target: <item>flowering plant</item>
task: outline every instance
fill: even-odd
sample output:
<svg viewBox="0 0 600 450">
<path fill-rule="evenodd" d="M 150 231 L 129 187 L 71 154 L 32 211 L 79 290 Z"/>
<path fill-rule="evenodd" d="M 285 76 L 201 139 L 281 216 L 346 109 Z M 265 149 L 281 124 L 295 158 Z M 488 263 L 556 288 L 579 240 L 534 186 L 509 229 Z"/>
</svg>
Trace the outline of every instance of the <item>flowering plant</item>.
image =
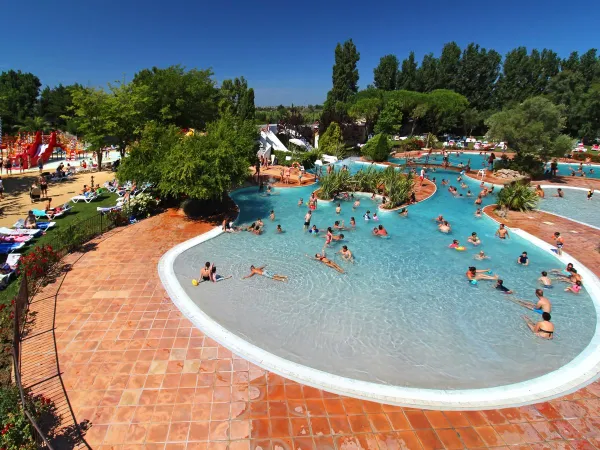
<svg viewBox="0 0 600 450">
<path fill-rule="evenodd" d="M 156 211 L 157 207 L 158 209 L 159 200 L 154 198 L 153 196 L 147 193 L 140 193 L 131 199 L 128 206 L 130 209 L 129 214 L 139 218 L 148 216 Z"/>
<path fill-rule="evenodd" d="M 36 279 L 41 278 L 48 274 L 49 269 L 60 260 L 59 254 L 49 245 L 42 245 L 37 247 L 36 247 L 28 254 L 22 257 L 20 261 L 20 268 L 26 275 L 32 279 Z"/>
</svg>

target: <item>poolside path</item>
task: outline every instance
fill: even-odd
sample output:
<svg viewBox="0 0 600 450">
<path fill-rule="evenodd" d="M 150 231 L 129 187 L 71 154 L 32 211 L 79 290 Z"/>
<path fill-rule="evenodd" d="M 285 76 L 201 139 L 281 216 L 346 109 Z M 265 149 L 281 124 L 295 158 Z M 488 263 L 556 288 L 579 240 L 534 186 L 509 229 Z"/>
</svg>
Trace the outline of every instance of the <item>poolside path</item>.
<svg viewBox="0 0 600 450">
<path fill-rule="evenodd" d="M 538 211 L 533 211 L 524 213 L 512 211 L 508 213 L 508 217 L 501 219 L 494 214 L 495 205 L 487 205 L 483 211 L 495 220 L 500 221 L 510 228 L 519 228 L 549 243 L 554 245 L 553 232 L 560 232 L 565 241 L 564 251 L 578 260 L 600 277 L 600 251 L 596 250 L 600 247 L 600 230 L 595 229 L 549 213 Z"/>
<path fill-rule="evenodd" d="M 427 411 L 390 406 L 343 397 L 299 384 L 268 372 L 236 356 L 192 326 L 171 302 L 160 282 L 157 272 L 157 261 L 171 247 L 210 229 L 214 225 L 187 221 L 173 211 L 168 212 L 103 236 L 91 252 L 70 256 L 71 270 L 60 280 L 44 289 L 40 297 L 57 294 L 55 329 L 59 361 L 64 381 L 77 421 L 91 421 L 85 438 L 93 449 L 109 450 L 285 450 L 298 449 L 359 450 L 496 448 L 501 449 L 600 449 L 600 381 L 558 400 L 530 406 L 487 411 L 453 412 Z M 44 361 L 31 349 L 25 352 L 23 364 L 31 371 L 26 380 L 33 385 L 36 372 L 43 372 Z M 535 220 L 515 217 L 509 223 L 535 232 Z M 565 228 L 568 249 L 584 235 L 569 235 Z M 543 228 L 537 224 L 542 238 L 556 227 Z M 578 253 L 582 261 L 591 261 Z M 600 267 L 597 261 L 589 267 Z"/>
</svg>

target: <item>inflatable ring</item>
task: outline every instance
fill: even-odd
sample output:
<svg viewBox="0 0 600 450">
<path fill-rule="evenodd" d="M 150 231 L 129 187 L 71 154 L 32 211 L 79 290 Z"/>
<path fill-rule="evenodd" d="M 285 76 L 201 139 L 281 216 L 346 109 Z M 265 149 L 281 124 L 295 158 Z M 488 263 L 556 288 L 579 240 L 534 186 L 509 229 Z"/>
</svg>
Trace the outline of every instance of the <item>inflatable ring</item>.
<svg viewBox="0 0 600 450">
<path fill-rule="evenodd" d="M 464 251 L 467 249 L 463 246 L 460 246 L 455 248 L 457 251 Z"/>
</svg>

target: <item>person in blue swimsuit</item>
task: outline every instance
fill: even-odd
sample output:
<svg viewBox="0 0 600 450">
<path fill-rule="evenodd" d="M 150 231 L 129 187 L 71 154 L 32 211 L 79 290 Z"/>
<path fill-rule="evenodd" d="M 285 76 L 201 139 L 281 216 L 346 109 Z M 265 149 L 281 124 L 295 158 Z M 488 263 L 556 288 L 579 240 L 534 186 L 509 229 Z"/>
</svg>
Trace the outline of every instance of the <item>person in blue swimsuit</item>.
<svg viewBox="0 0 600 450">
<path fill-rule="evenodd" d="M 517 263 L 521 265 L 528 266 L 529 264 L 529 260 L 527 252 L 522 252 L 522 254 L 518 257 L 517 262 Z"/>
</svg>

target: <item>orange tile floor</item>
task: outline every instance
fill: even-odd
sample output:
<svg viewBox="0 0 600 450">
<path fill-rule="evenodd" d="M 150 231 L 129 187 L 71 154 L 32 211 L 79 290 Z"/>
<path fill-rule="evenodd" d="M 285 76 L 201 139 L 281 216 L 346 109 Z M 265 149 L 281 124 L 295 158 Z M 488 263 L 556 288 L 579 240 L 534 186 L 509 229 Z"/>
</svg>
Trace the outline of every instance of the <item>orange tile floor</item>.
<svg viewBox="0 0 600 450">
<path fill-rule="evenodd" d="M 85 437 L 93 449 L 205 450 L 294 449 L 381 450 L 412 449 L 511 448 L 528 449 L 600 449 L 600 383 L 596 382 L 575 393 L 556 400 L 531 406 L 485 411 L 453 412 L 428 411 L 391 406 L 343 397 L 296 383 L 264 370 L 236 356 L 192 326 L 169 300 L 158 278 L 157 263 L 162 254 L 174 245 L 210 229 L 211 225 L 188 222 L 170 211 L 132 226 L 114 231 L 100 240 L 96 248 L 81 255 L 71 255 L 68 260 L 72 267 L 65 277 L 44 289 L 33 309 L 49 296 L 57 294 L 55 327 L 59 361 L 66 390 L 78 422 L 90 421 Z M 31 386 L 42 376 L 45 350 L 37 346 L 23 350 L 24 381 Z M 45 392 L 51 399 L 58 391 Z M 34 390 L 43 390 L 41 383 Z"/>
</svg>

